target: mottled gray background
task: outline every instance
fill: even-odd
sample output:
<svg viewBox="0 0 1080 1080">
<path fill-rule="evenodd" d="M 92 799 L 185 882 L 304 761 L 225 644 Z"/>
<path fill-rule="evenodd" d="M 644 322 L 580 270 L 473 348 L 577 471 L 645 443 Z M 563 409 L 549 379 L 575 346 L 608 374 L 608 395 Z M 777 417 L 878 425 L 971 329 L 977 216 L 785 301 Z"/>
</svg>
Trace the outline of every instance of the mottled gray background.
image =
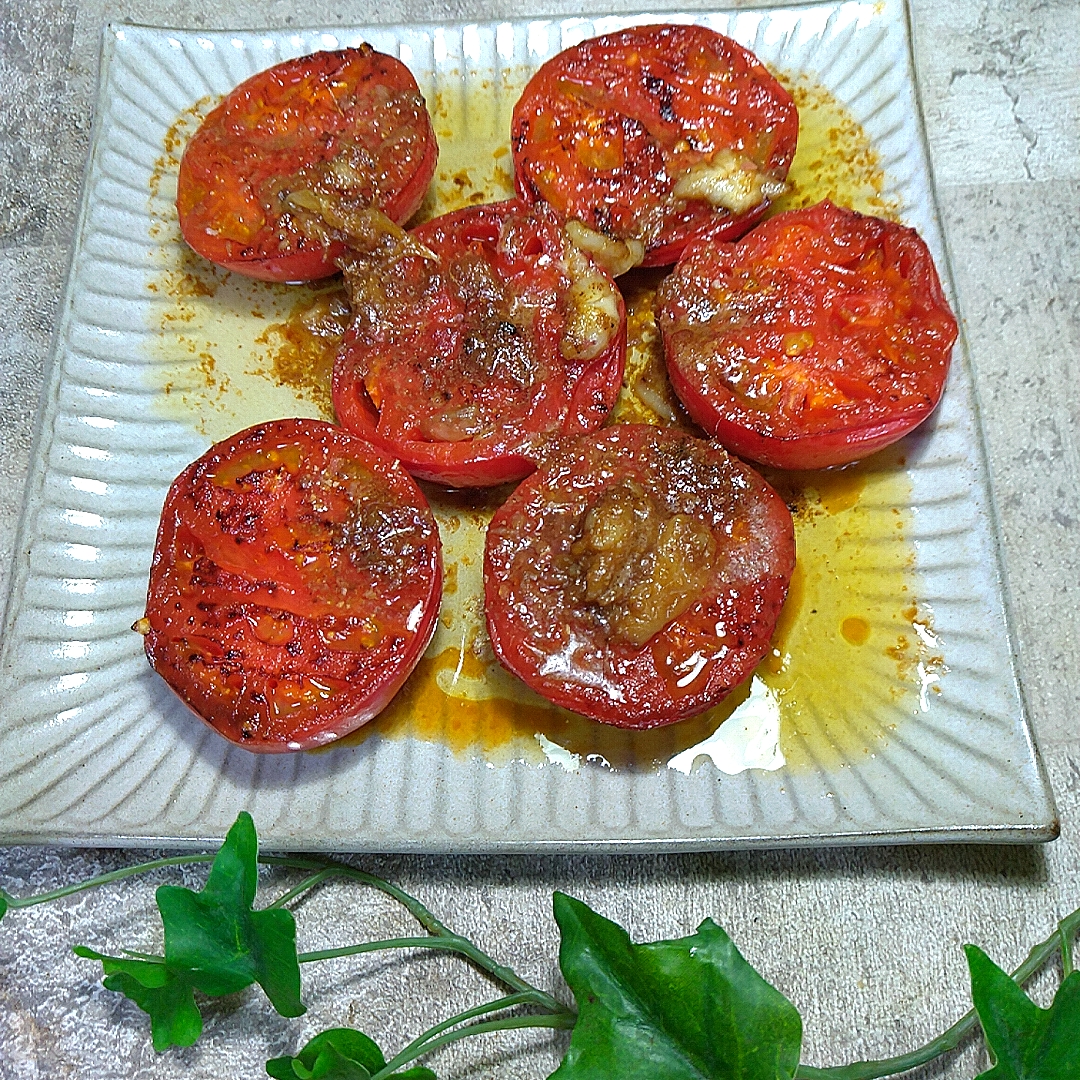
<svg viewBox="0 0 1080 1080">
<path fill-rule="evenodd" d="M 913 0 L 917 64 L 944 221 L 977 380 L 1001 516 L 1024 682 L 1062 817 L 1062 838 L 1046 848 L 956 847 L 638 857 L 368 858 L 364 864 L 411 888 L 446 920 L 542 985 L 560 987 L 549 892 L 564 888 L 625 923 L 638 939 L 684 934 L 708 914 L 727 927 L 750 960 L 797 1004 L 806 1019 L 805 1061 L 820 1065 L 905 1051 L 939 1031 L 963 1011 L 967 997 L 961 942 L 976 941 L 1010 967 L 1080 899 L 1080 735 L 1076 721 L 1080 627 L 1080 291 L 1080 6 L 1073 0 Z M 254 27 L 581 13 L 582 0 L 454 0 L 442 6 L 426 0 L 252 4 L 231 0 L 149 0 L 143 3 L 0 0 L 0 563 L 7 574 L 30 447 L 33 418 L 72 239 L 80 181 L 88 147 L 101 25 L 109 19 L 197 27 Z M 482 982 L 462 965 L 447 960 L 377 956 L 324 964 L 305 972 L 306 1017 L 279 1019 L 256 990 L 210 1006 L 203 1040 L 191 1050 L 154 1055 L 145 1016 L 95 981 L 95 966 L 70 955 L 74 941 L 106 948 L 151 946 L 152 889 L 164 876 L 9 915 L 0 926 L 0 1078 L 258 1077 L 266 1056 L 292 1050 L 325 1025 L 360 1025 L 393 1050 L 434 1019 L 481 1000 Z M 441 1077 L 539 1078 L 551 1072 L 564 1046 L 558 1036 L 486 1036 L 432 1060 Z M 304 948 L 387 934 L 408 924 L 390 905 L 348 886 L 334 886 L 298 909 Z M 128 862 L 125 853 L 34 848 L 0 852 L 0 882 L 13 893 L 44 889 Z M 987 1062 L 974 1043 L 920 1077 L 972 1077 Z M 583 0 L 587 11 L 635 10 L 639 0 Z"/>
</svg>

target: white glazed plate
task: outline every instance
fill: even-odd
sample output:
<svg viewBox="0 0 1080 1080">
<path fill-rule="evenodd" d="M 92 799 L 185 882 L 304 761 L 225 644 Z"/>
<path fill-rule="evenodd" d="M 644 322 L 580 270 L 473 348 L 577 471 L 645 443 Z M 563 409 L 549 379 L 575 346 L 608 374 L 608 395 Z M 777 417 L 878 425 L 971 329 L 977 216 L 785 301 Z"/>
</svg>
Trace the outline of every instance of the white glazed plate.
<svg viewBox="0 0 1080 1080">
<path fill-rule="evenodd" d="M 841 696 L 802 720 L 821 729 L 815 739 L 794 728 L 779 738 L 776 703 L 762 683 L 708 744 L 657 763 L 615 769 L 538 733 L 529 753 L 452 749 L 445 740 L 380 734 L 313 754 L 257 756 L 224 742 L 187 711 L 149 668 L 131 623 L 141 615 L 159 509 L 170 480 L 215 438 L 273 415 L 318 415 L 311 402 L 249 368 L 244 334 L 282 309 L 281 296 L 236 282 L 221 285 L 234 310 L 217 298 L 214 351 L 198 353 L 208 298 L 166 296 L 161 283 L 183 266 L 173 213 L 177 120 L 254 73 L 289 56 L 368 42 L 408 63 L 429 102 L 481 135 L 506 118 L 525 75 L 566 45 L 655 16 L 345 30 L 196 32 L 125 26 L 106 27 L 95 131 L 73 258 L 28 484 L 0 661 L 0 835 L 5 841 L 133 845 L 202 843 L 222 837 L 240 809 L 250 809 L 268 848 L 425 851 L 718 848 L 927 840 L 1038 841 L 1057 835 L 1055 810 L 1031 737 L 1010 642 L 982 443 L 966 358 L 958 353 L 942 406 L 932 423 L 903 443 L 906 536 L 914 563 L 902 569 L 919 609 L 909 628 L 917 646 L 907 679 L 870 732 L 859 728 L 860 701 Z M 871 138 L 886 173 L 883 197 L 927 240 L 942 271 L 947 269 L 916 98 L 905 8 L 899 0 L 661 18 L 699 22 L 737 38 L 778 71 L 807 73 L 842 102 Z M 184 350 L 202 386 L 182 385 L 171 377 Z M 454 191 L 454 159 L 444 150 L 439 185 Z M 864 565 L 876 557 L 873 547 L 844 555 Z M 859 513 L 895 512 L 870 500 Z"/>
</svg>

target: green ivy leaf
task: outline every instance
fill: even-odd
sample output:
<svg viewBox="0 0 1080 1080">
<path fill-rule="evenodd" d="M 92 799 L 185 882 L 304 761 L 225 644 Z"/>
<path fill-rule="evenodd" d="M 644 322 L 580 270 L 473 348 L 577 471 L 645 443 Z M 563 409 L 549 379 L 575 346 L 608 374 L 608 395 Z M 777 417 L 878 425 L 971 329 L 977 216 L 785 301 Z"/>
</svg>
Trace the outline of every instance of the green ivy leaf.
<svg viewBox="0 0 1080 1080">
<path fill-rule="evenodd" d="M 295 1057 L 280 1057 L 267 1062 L 266 1069 L 269 1075 L 280 1080 L 308 1080 L 315 1076 L 337 1080 L 366 1080 L 386 1064 L 378 1045 L 363 1033 L 347 1028 L 335 1028 L 323 1032 L 311 1039 Z"/>
<path fill-rule="evenodd" d="M 279 1013 L 294 1017 L 306 1011 L 299 998 L 300 982 L 293 915 L 282 909 L 253 911 L 257 879 L 257 840 L 251 816 L 241 812 L 213 861 L 206 887 L 199 893 L 181 887 L 161 886 L 156 895 L 164 925 L 165 961 L 113 958 L 79 945 L 75 950 L 78 955 L 103 962 L 106 987 L 124 994 L 150 1015 L 155 1050 L 194 1044 L 201 1032 L 202 1021 L 192 993 L 195 988 L 213 997 L 233 993 L 258 981 Z"/>
<path fill-rule="evenodd" d="M 156 895 L 164 926 L 166 964 L 170 969 L 190 972 L 191 983 L 210 996 L 230 994 L 258 982 L 279 1014 L 293 1018 L 306 1012 L 300 1000 L 300 972 L 297 958 L 295 920 L 291 913 L 284 909 L 252 910 L 257 884 L 257 838 L 250 814 L 241 812 L 213 863 L 205 888 L 199 893 L 180 886 L 160 886 Z"/>
<path fill-rule="evenodd" d="M 561 931 L 560 967 L 579 1005 L 579 1015 L 567 1054 L 551 1080 L 689 1080 L 791 1080 L 799 1061 L 803 1025 L 796 1009 L 745 961 L 722 928 L 706 918 L 692 937 L 634 945 L 624 929 L 564 894 L 554 893 L 554 912 Z"/>
<path fill-rule="evenodd" d="M 8 909 L 8 901 L 7 894 L 0 890 L 0 920 L 2 920 Z"/>
<path fill-rule="evenodd" d="M 976 1080 L 1059 1080 L 1080 1076 L 1080 972 L 1073 972 L 1063 980 L 1049 1009 L 1045 1010 L 1035 1005 L 1017 983 L 974 945 L 965 945 L 970 970 L 973 1002 L 995 1063 L 994 1067 L 980 1075 Z"/>
<path fill-rule="evenodd" d="M 322 1032 L 307 1043 L 296 1057 L 283 1056 L 266 1062 L 266 1072 L 277 1080 L 367 1080 L 386 1065 L 382 1052 L 374 1041 L 361 1032 L 346 1028 L 335 1028 Z M 425 1067 L 416 1067 L 392 1074 L 401 1080 L 436 1080 L 435 1074 Z"/>
<path fill-rule="evenodd" d="M 202 1031 L 202 1019 L 194 1000 L 192 982 L 183 974 L 169 969 L 166 964 L 143 960 L 111 957 L 84 946 L 76 946 L 73 951 L 81 957 L 101 961 L 104 971 L 104 985 L 107 989 L 121 993 L 150 1016 L 153 1046 L 158 1053 L 172 1046 L 189 1046 L 195 1043 Z"/>
</svg>

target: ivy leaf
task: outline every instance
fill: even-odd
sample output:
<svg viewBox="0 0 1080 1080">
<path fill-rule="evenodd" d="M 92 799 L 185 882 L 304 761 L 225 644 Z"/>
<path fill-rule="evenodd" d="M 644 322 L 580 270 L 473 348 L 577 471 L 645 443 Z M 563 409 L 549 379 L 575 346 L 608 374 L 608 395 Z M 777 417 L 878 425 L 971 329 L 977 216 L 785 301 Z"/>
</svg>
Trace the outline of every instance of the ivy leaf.
<svg viewBox="0 0 1080 1080">
<path fill-rule="evenodd" d="M 180 886 L 160 886 L 155 896 L 164 922 L 165 960 L 170 969 L 189 972 L 193 986 L 213 997 L 233 993 L 258 981 L 280 1015 L 295 1017 L 307 1011 L 300 1000 L 300 979 L 294 916 L 284 908 L 256 911 L 252 909 L 257 886 L 257 838 L 250 814 L 241 812 L 214 860 L 205 888 L 199 893 Z"/>
<path fill-rule="evenodd" d="M 8 901 L 7 894 L 0 890 L 0 920 L 2 920 L 8 909 Z"/>
<path fill-rule="evenodd" d="M 706 918 L 693 936 L 635 946 L 624 929 L 564 894 L 554 893 L 554 912 L 561 931 L 560 967 L 580 1006 L 568 1053 L 551 1080 L 689 1080 L 791 1080 L 799 1061 L 803 1025 L 796 1008 L 745 961 L 722 928 Z"/>
<path fill-rule="evenodd" d="M 323 1032 L 313 1038 L 304 1046 L 296 1057 L 283 1056 L 266 1062 L 266 1072 L 277 1080 L 368 1080 L 386 1065 L 383 1055 L 376 1043 L 363 1033 L 349 1028 L 334 1028 Z M 415 1067 L 403 1072 L 396 1072 L 392 1076 L 405 1080 L 436 1080 L 435 1074 L 425 1067 Z"/>
<path fill-rule="evenodd" d="M 266 1065 L 267 1074 L 280 1080 L 308 1080 L 312 1077 L 332 1077 L 337 1080 L 366 1080 L 386 1064 L 378 1045 L 363 1033 L 347 1028 L 334 1028 L 323 1032 L 311 1039 L 294 1058 L 287 1056 L 269 1060 Z"/>
<path fill-rule="evenodd" d="M 976 1080 L 1059 1080 L 1080 1075 L 1080 972 L 1074 971 L 1063 980 L 1049 1009 L 1045 1010 L 1035 1005 L 1017 983 L 974 945 L 965 945 L 971 979 L 972 997 L 989 1048 L 995 1061 L 994 1067 L 980 1075 Z"/>
<path fill-rule="evenodd" d="M 202 1031 L 202 1020 L 192 992 L 197 989 L 211 996 L 230 994 L 258 981 L 279 1013 L 294 1017 L 306 1011 L 299 998 L 300 980 L 294 916 L 282 909 L 253 911 L 257 880 L 257 840 L 251 815 L 241 812 L 214 859 L 205 889 L 199 892 L 176 886 L 160 886 L 155 897 L 164 922 L 165 952 L 164 961 L 114 958 L 79 945 L 75 950 L 78 955 L 103 962 L 105 987 L 125 995 L 150 1015 L 155 1050 L 194 1044 Z"/>
<path fill-rule="evenodd" d="M 84 946 L 76 946 L 73 951 L 81 957 L 101 961 L 105 976 L 103 983 L 107 989 L 121 993 L 150 1016 L 154 1050 L 160 1052 L 171 1046 L 190 1046 L 196 1042 L 202 1030 L 202 1019 L 194 1000 L 192 982 L 183 974 L 169 969 L 166 964 L 144 960 L 111 957 Z"/>
</svg>

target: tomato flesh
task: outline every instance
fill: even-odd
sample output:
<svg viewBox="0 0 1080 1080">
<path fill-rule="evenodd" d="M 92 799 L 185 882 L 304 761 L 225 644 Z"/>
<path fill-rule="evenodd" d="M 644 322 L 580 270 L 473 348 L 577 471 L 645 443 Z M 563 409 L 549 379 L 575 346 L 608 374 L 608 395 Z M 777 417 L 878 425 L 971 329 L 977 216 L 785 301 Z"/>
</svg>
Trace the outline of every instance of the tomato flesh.
<svg viewBox="0 0 1080 1080">
<path fill-rule="evenodd" d="M 400 466 L 373 447 L 330 424 L 297 419 L 258 424 L 218 444 L 180 474 L 166 497 L 151 570 L 144 644 L 150 663 L 197 714 L 226 738 L 252 751 L 279 752 L 324 745 L 368 721 L 386 705 L 419 659 L 434 630 L 441 594 L 441 556 L 437 529 L 426 500 Z"/>
<path fill-rule="evenodd" d="M 436 167 L 437 144 L 426 108 L 413 76 L 399 60 L 364 46 L 287 60 L 242 82 L 207 116 L 186 147 L 180 166 L 177 205 L 182 235 L 195 252 L 232 271 L 266 280 L 303 282 L 336 273 L 335 258 L 344 252 L 349 215 L 372 205 L 402 224 L 419 208 Z"/>
<path fill-rule="evenodd" d="M 777 215 L 734 244 L 694 244 L 659 290 L 659 321 L 672 385 L 693 419 L 737 454 L 777 468 L 810 469 L 856 461 L 902 437 L 925 419 L 937 405 L 943 391 L 957 329 L 927 247 L 912 229 L 825 203 Z"/>
<path fill-rule="evenodd" d="M 552 438 L 595 429 L 603 422 L 619 394 L 625 360 L 625 306 L 612 280 L 571 244 L 564 229 L 547 210 L 514 200 L 456 211 L 415 228 L 407 238 L 388 236 L 368 253 L 355 252 L 342 262 L 355 320 L 334 366 L 333 400 L 340 423 L 397 456 L 414 476 L 453 486 L 482 486 L 520 479 L 534 469 L 537 456 Z"/>
<path fill-rule="evenodd" d="M 714 444 L 649 425 L 618 425 L 567 443 L 519 487 L 496 514 L 487 533 L 484 573 L 487 624 L 495 653 L 509 670 L 557 705 L 616 726 L 646 728 L 670 723 L 710 708 L 748 676 L 765 653 L 794 568 L 794 529 L 788 508 L 758 474 Z"/>
<path fill-rule="evenodd" d="M 797 111 L 791 96 L 751 53 L 729 38 L 703 27 L 688 25 L 654 25 L 633 28 L 591 39 L 558 54 L 535 73 L 515 108 L 511 127 L 516 189 L 522 198 L 550 203 L 564 218 L 579 221 L 602 235 L 638 245 L 644 266 L 671 264 L 691 238 L 708 235 L 719 240 L 739 235 L 763 215 L 771 198 L 780 192 L 794 154 L 798 131 Z"/>
</svg>

